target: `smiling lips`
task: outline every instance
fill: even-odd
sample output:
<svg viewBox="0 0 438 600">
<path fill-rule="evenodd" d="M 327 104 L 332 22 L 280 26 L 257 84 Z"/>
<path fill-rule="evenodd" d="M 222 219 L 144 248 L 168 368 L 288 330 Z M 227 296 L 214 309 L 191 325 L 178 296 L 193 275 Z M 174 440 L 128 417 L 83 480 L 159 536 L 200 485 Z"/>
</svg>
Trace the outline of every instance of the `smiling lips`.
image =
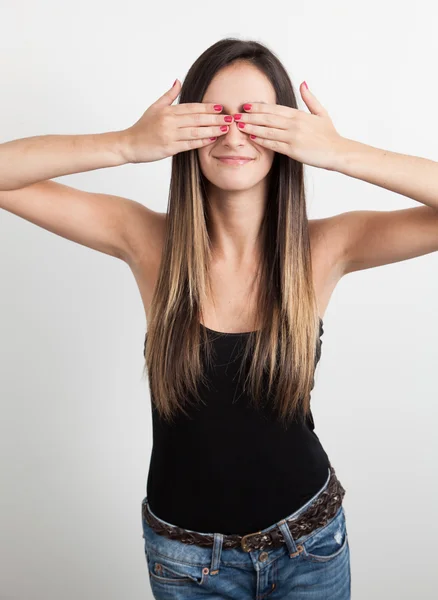
<svg viewBox="0 0 438 600">
<path fill-rule="evenodd" d="M 219 161 L 225 164 L 236 165 L 242 165 L 247 163 L 254 159 L 250 157 L 238 156 L 220 156 L 216 157 Z"/>
</svg>

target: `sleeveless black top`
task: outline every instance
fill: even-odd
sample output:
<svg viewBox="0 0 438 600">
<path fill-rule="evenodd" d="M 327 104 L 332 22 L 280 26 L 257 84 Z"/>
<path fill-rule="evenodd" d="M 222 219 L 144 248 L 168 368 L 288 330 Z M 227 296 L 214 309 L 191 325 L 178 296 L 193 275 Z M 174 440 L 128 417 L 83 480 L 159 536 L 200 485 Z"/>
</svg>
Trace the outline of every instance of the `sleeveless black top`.
<svg viewBox="0 0 438 600">
<path fill-rule="evenodd" d="M 200 386 L 199 390 L 205 404 L 196 405 L 196 411 L 186 407 L 191 419 L 179 412 L 172 426 L 161 420 L 152 402 L 153 445 L 147 483 L 147 497 L 152 511 L 163 520 L 183 528 L 206 533 L 243 534 L 254 532 L 269 526 L 297 510 L 323 486 L 328 477 L 329 459 L 314 431 L 314 423 L 312 415 L 304 422 L 292 421 L 287 429 L 276 420 L 274 413 L 256 410 L 246 405 L 248 398 L 236 384 L 239 379 L 239 361 L 233 358 L 239 345 L 248 333 L 227 333 L 215 332 L 202 325 L 212 339 L 215 346 L 217 360 L 208 372 L 208 389 Z M 323 323 L 320 318 L 320 335 L 317 346 L 315 369 L 321 355 Z"/>
</svg>

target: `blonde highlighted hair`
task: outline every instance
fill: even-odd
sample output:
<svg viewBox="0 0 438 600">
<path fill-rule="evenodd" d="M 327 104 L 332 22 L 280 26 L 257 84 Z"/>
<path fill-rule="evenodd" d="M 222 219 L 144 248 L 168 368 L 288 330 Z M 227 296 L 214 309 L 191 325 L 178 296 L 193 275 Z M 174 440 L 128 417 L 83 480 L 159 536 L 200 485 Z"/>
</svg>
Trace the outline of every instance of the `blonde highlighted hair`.
<svg viewBox="0 0 438 600">
<path fill-rule="evenodd" d="M 258 292 L 256 305 L 258 328 L 247 337 L 242 366 L 249 364 L 245 387 L 256 409 L 268 400 L 285 426 L 296 417 L 306 418 L 310 410 L 310 394 L 313 387 L 320 324 L 313 283 L 308 221 L 306 210 L 303 164 L 276 152 L 269 176 L 268 198 L 259 234 L 263 250 L 257 273 Z M 206 365 L 211 361 L 213 349 L 207 331 L 200 325 L 203 320 L 202 309 L 207 299 L 212 297 L 210 275 L 211 251 L 205 183 L 196 149 L 173 155 L 165 239 L 158 278 L 151 305 L 145 350 L 144 374 L 148 374 L 152 401 L 160 416 L 171 423 L 180 410 L 186 415 L 189 403 L 202 401 L 197 389 L 200 382 L 206 383 L 201 349 L 205 350 Z M 274 87 L 278 104 L 298 108 L 292 84 L 286 70 L 272 51 L 259 42 L 225 38 L 212 45 L 192 65 L 183 83 L 178 103 L 201 102 L 211 80 L 220 69 L 237 61 L 248 61 L 266 75 Z"/>
</svg>

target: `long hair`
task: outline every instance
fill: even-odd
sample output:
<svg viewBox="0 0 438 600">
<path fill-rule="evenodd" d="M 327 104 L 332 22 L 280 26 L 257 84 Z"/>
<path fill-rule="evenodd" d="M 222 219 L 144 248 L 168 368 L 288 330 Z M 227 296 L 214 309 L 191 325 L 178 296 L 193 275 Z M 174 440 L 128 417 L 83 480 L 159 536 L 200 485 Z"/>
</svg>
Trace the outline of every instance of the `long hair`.
<svg viewBox="0 0 438 600">
<path fill-rule="evenodd" d="M 269 399 L 281 422 L 285 425 L 296 417 L 306 418 L 310 410 L 310 394 L 314 384 L 314 374 L 318 353 L 319 318 L 313 283 L 308 222 L 306 211 L 303 164 L 280 153 L 275 153 L 269 176 L 268 194 L 265 211 L 259 233 L 263 251 L 257 273 L 259 284 L 256 304 L 258 329 L 248 335 L 242 363 L 249 366 L 244 388 L 256 408 L 261 407 L 264 399 Z M 171 422 L 179 410 L 188 415 L 185 409 L 192 400 L 203 402 L 197 390 L 199 383 L 208 384 L 202 367 L 212 359 L 211 340 L 200 322 L 205 299 L 212 297 L 210 276 L 211 248 L 204 174 L 200 170 L 197 149 L 177 153 L 172 158 L 172 163 L 165 238 L 158 278 L 151 305 L 145 348 L 144 374 L 148 373 L 152 401 L 161 418 Z M 249 62 L 265 74 L 275 89 L 277 104 L 298 108 L 292 84 L 286 70 L 272 51 L 259 42 L 225 37 L 203 52 L 190 68 L 182 85 L 179 103 L 201 102 L 209 84 L 217 72 L 236 61 Z M 205 364 L 202 358 L 201 347 L 205 352 Z"/>
</svg>

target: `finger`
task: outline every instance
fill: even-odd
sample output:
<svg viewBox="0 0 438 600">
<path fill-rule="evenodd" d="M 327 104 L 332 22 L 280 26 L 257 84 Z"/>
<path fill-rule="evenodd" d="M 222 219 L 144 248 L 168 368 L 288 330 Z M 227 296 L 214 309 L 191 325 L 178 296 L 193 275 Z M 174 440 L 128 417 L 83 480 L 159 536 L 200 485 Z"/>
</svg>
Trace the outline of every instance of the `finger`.
<svg viewBox="0 0 438 600">
<path fill-rule="evenodd" d="M 216 103 L 181 103 L 170 107 L 173 113 L 178 115 L 190 113 L 210 113 L 217 114 L 222 112 L 223 108 L 222 104 Z"/>
<path fill-rule="evenodd" d="M 248 103 L 243 105 L 244 113 L 246 114 L 259 113 L 276 114 L 283 117 L 295 117 L 301 110 L 290 107 L 282 105 L 256 102 L 254 103 Z"/>
<path fill-rule="evenodd" d="M 195 113 L 186 113 L 175 116 L 179 127 L 207 126 L 222 125 L 230 125 L 234 120 L 233 116 L 224 114 L 201 113 L 197 112 Z"/>
<path fill-rule="evenodd" d="M 156 106 L 167 106 L 172 104 L 179 94 L 181 89 L 181 84 L 177 78 L 172 87 L 159 98 L 154 104 Z"/>
<path fill-rule="evenodd" d="M 176 141 L 191 140 L 197 140 L 212 137 L 216 137 L 227 133 L 229 129 L 229 125 L 224 123 L 217 126 L 191 127 L 183 127 L 177 128 L 175 133 L 176 137 Z"/>
<path fill-rule="evenodd" d="M 327 116 L 328 114 L 327 110 L 323 106 L 316 97 L 308 88 L 304 83 L 300 87 L 301 95 L 305 103 L 311 114 L 322 116 Z"/>
<path fill-rule="evenodd" d="M 259 145 L 276 152 L 287 155 L 287 154 L 290 149 L 290 144 L 286 142 L 260 137 L 253 134 L 250 134 L 251 141 Z"/>
<path fill-rule="evenodd" d="M 176 152 L 174 153 L 186 151 L 199 148 L 207 145 L 212 144 L 217 140 L 219 136 L 217 136 L 210 138 L 206 138 L 186 140 L 179 141 L 175 142 Z M 224 135 L 224 132 L 219 132 L 223 135 Z"/>
<path fill-rule="evenodd" d="M 245 133 L 247 133 L 250 135 L 254 135 L 259 138 L 267 139 L 278 142 L 287 142 L 290 136 L 290 134 L 288 130 L 250 124 L 251 123 L 237 123 L 238 128 Z"/>
<path fill-rule="evenodd" d="M 273 127 L 279 129 L 286 129 L 290 128 L 291 122 L 290 117 L 285 117 L 277 114 L 267 113 L 256 113 L 252 114 L 246 113 L 242 113 L 238 119 L 237 115 L 233 115 L 235 121 L 237 125 L 242 122 L 246 123 L 250 123 L 256 125 L 263 125 Z"/>
</svg>

